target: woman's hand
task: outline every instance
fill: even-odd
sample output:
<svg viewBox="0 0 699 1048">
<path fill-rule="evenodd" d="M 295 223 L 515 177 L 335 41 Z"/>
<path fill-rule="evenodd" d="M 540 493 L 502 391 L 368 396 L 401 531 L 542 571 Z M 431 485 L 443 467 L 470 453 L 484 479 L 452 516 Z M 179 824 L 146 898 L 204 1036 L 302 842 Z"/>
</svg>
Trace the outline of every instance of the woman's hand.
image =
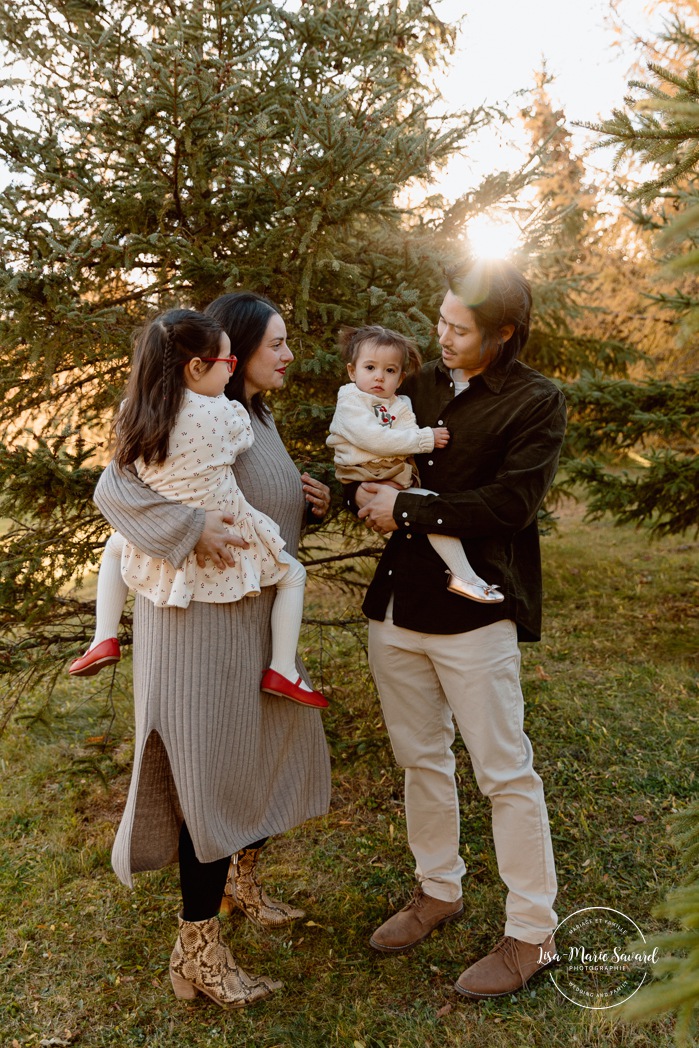
<svg viewBox="0 0 699 1048">
<path fill-rule="evenodd" d="M 322 518 L 328 511 L 330 504 L 330 490 L 325 484 L 314 478 L 306 472 L 301 474 L 301 480 L 306 501 L 311 507 L 311 512 L 315 517 Z"/>
<path fill-rule="evenodd" d="M 211 560 L 216 568 L 223 569 L 227 566 L 233 566 L 235 561 L 228 547 L 235 546 L 245 549 L 249 548 L 249 544 L 242 538 L 229 530 L 229 526 L 235 524 L 235 519 L 231 516 L 218 511 L 206 511 L 204 528 L 194 550 L 199 567 L 205 567 L 207 559 Z"/>
<path fill-rule="evenodd" d="M 357 504 L 361 505 L 359 497 L 361 492 L 361 498 L 364 503 L 357 516 L 364 521 L 368 527 L 378 533 L 385 534 L 397 530 L 398 526 L 393 517 L 393 510 L 400 488 L 388 482 L 389 483 L 363 483 L 357 491 Z"/>
</svg>

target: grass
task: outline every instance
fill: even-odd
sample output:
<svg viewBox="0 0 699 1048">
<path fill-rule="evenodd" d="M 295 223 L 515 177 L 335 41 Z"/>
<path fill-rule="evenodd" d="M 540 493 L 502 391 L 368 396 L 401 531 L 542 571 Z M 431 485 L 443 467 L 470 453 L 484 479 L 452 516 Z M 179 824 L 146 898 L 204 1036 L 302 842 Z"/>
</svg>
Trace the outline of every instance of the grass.
<svg viewBox="0 0 699 1048">
<path fill-rule="evenodd" d="M 264 932 L 237 918 L 225 924 L 227 939 L 243 967 L 284 979 L 284 989 L 271 1000 L 244 1011 L 226 1013 L 200 998 L 191 1005 L 175 1001 L 168 982 L 168 960 L 175 934 L 178 892 L 175 868 L 138 876 L 134 893 L 121 886 L 110 870 L 109 853 L 127 787 L 131 752 L 131 720 L 128 665 L 123 662 L 111 700 L 115 717 L 110 740 L 101 738 L 112 714 L 102 678 L 65 684 L 47 716 L 15 721 L 0 744 L 0 1046 L 227 1046 L 263 1048 L 513 1048 L 528 1046 L 655 1048 L 673 1044 L 671 1018 L 643 1024 L 624 1021 L 618 1010 L 583 1011 L 563 999 L 545 975 L 517 997 L 474 1005 L 457 998 L 451 983 L 502 933 L 504 892 L 494 863 L 487 803 L 477 794 L 464 751 L 459 753 L 466 915 L 406 956 L 380 957 L 366 946 L 371 932 L 412 890 L 412 863 L 406 846 L 401 774 L 394 766 L 363 652 L 363 625 L 340 628 L 314 627 L 305 634 L 306 658 L 333 702 L 325 721 L 333 757 L 332 812 L 269 844 L 264 857 L 265 881 L 282 897 L 303 905 L 308 916 L 289 931 Z M 679 879 L 678 858 L 668 844 L 667 821 L 697 791 L 692 763 L 699 735 L 696 700 L 697 545 L 673 538 L 650 545 L 642 535 L 604 522 L 586 526 L 571 508 L 562 515 L 559 532 L 545 539 L 546 611 L 544 641 L 523 648 L 523 674 L 527 707 L 526 726 L 547 791 L 560 883 L 558 915 L 594 904 L 623 910 L 647 933 L 660 927 L 651 910 Z M 357 604 L 314 583 L 309 590 L 308 617 L 357 619 Z"/>
</svg>

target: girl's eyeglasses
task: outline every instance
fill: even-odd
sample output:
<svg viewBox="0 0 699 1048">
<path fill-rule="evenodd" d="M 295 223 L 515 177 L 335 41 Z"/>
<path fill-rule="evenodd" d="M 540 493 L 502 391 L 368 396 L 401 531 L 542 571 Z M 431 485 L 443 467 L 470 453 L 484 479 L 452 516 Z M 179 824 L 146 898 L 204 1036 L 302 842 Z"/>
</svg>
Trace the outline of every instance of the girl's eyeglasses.
<svg viewBox="0 0 699 1048">
<path fill-rule="evenodd" d="M 204 362 L 221 362 L 226 364 L 230 375 L 232 375 L 237 364 L 237 359 L 233 354 L 228 357 L 206 358 L 198 358 Z"/>
</svg>

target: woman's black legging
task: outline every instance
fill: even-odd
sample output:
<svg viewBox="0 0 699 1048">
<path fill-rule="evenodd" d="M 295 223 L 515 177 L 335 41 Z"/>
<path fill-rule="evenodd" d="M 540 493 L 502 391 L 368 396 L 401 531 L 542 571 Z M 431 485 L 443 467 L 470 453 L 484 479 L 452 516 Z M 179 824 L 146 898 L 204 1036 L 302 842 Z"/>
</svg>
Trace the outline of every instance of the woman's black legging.
<svg viewBox="0 0 699 1048">
<path fill-rule="evenodd" d="M 230 857 L 226 857 L 206 863 L 200 862 L 196 856 L 192 840 L 185 822 L 182 822 L 179 839 L 179 864 L 182 901 L 182 919 L 190 922 L 208 920 L 218 914 L 230 863 Z M 267 837 L 248 846 L 256 848 L 265 845 Z"/>
</svg>

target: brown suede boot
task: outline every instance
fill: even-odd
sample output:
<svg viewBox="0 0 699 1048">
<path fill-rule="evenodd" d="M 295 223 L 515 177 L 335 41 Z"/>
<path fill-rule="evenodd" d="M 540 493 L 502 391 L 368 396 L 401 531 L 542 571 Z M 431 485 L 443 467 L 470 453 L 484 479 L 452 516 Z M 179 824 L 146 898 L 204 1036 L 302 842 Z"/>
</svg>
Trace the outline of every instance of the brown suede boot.
<svg viewBox="0 0 699 1048">
<path fill-rule="evenodd" d="M 236 963 L 229 950 L 221 940 L 219 918 L 215 917 L 205 921 L 186 922 L 180 916 L 178 937 L 170 958 L 170 978 L 177 999 L 192 1000 L 200 991 L 222 1007 L 239 1008 L 266 997 L 273 991 L 280 988 L 282 984 L 267 977 L 250 977 Z"/>
<path fill-rule="evenodd" d="M 551 935 L 540 944 L 531 944 L 506 936 L 486 955 L 463 972 L 455 984 L 456 990 L 462 995 L 476 999 L 496 997 L 513 993 L 527 984 L 528 980 L 541 971 L 553 965 L 557 959 L 554 937 Z"/>
<path fill-rule="evenodd" d="M 445 902 L 429 896 L 418 886 L 409 902 L 375 931 L 370 940 L 370 945 L 378 951 L 395 953 L 407 950 L 421 942 L 429 936 L 433 930 L 448 922 L 459 918 L 464 912 L 463 899 L 453 902 Z"/>
<path fill-rule="evenodd" d="M 257 878 L 257 865 L 261 848 L 248 848 L 243 849 L 232 857 L 228 875 L 220 908 L 223 913 L 231 913 L 238 908 L 257 925 L 270 928 L 281 927 L 305 916 L 305 911 L 282 902 L 269 898 Z"/>
</svg>

